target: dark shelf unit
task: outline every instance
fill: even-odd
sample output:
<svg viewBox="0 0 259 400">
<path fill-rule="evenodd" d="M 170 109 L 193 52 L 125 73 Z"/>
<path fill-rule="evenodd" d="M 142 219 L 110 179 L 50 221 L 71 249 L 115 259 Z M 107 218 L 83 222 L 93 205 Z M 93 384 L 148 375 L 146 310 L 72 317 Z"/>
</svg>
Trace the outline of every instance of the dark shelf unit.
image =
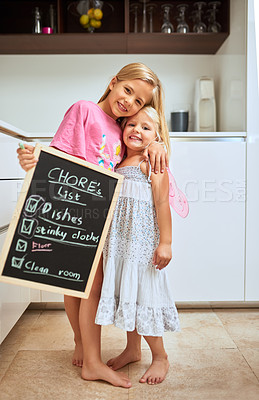
<svg viewBox="0 0 259 400">
<path fill-rule="evenodd" d="M 154 33 L 133 33 L 132 15 L 130 11 L 131 0 L 111 0 L 107 2 L 113 7 L 113 12 L 103 18 L 101 28 L 93 33 L 89 33 L 78 23 L 78 18 L 67 11 L 71 0 L 44 0 L 36 1 L 30 0 L 24 1 L 10 0 L 0 1 L 0 54 L 215 54 L 229 35 L 230 21 L 230 0 L 221 0 L 220 12 L 216 15 L 222 26 L 222 31 L 218 33 L 207 33 L 199 34 L 191 32 L 186 34 L 176 33 L 166 34 L 159 31 L 162 23 L 161 12 L 157 11 L 154 17 Z M 32 12 L 35 6 L 39 6 L 45 16 L 51 3 L 56 7 L 57 23 L 57 33 L 49 35 L 31 33 L 32 19 Z M 162 4 L 169 3 L 175 7 L 183 1 L 153 0 L 159 10 Z M 189 5 L 190 9 L 195 1 L 191 0 L 185 0 L 184 3 Z M 191 31 L 192 29 L 192 21 L 187 19 Z M 176 20 L 172 17 L 171 21 L 176 27 Z"/>
</svg>

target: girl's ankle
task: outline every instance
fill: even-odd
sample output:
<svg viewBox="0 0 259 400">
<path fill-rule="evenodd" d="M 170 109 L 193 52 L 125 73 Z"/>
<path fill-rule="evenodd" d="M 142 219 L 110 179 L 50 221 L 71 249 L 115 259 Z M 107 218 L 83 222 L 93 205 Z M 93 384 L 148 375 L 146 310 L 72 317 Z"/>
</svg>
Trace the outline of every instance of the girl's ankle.
<svg viewBox="0 0 259 400">
<path fill-rule="evenodd" d="M 125 349 L 128 353 L 129 352 L 136 354 L 141 354 L 141 346 L 131 346 L 127 345 Z"/>
<path fill-rule="evenodd" d="M 167 353 L 158 353 L 156 354 L 152 354 L 152 359 L 155 360 L 162 360 L 160 361 L 168 360 L 168 356 Z"/>
</svg>

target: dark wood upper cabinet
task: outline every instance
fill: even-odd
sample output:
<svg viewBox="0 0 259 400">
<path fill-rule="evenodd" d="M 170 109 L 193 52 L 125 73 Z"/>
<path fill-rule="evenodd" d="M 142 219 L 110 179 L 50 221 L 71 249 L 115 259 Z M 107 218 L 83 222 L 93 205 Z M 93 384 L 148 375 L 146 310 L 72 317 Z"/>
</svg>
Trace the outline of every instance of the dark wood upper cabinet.
<svg viewBox="0 0 259 400">
<path fill-rule="evenodd" d="M 143 16 L 143 0 L 103 0 L 103 16 L 100 27 L 91 32 L 80 24 L 79 20 L 81 11 L 88 2 L 65 0 L 42 0 L 36 1 L 0 0 L 0 54 L 137 54 L 215 54 L 229 35 L 230 25 L 230 0 L 221 0 L 215 19 L 221 24 L 221 31 L 216 33 L 211 32 L 201 33 L 193 32 L 194 23 L 193 13 L 197 6 L 194 0 L 173 1 L 163 0 L 146 0 L 146 25 Z M 50 14 L 54 11 L 55 29 L 56 33 L 50 34 L 33 34 L 33 26 L 35 7 L 39 8 L 41 16 L 41 27 L 50 25 Z M 190 29 L 188 33 L 176 33 L 180 3 L 188 6 L 185 19 Z M 169 17 L 174 29 L 174 33 L 161 33 L 164 15 L 163 5 L 171 5 Z M 203 9 L 202 19 L 208 27 L 209 22 L 207 18 L 208 11 L 211 6 L 212 0 L 206 0 Z M 150 16 L 152 19 L 152 32 L 150 32 Z M 154 8 L 151 16 L 150 7 L 153 3 Z"/>
</svg>

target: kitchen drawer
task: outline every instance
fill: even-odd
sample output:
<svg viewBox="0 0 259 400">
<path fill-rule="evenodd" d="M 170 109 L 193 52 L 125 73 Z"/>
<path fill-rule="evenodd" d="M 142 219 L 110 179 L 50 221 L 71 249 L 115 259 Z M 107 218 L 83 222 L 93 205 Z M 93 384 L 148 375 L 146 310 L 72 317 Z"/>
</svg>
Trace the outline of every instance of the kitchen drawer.
<svg viewBox="0 0 259 400">
<path fill-rule="evenodd" d="M 0 227 L 2 227 L 9 224 L 10 222 L 17 202 L 18 196 L 22 186 L 23 180 L 0 180 L 0 202 L 1 206 L 0 215 Z"/>
</svg>

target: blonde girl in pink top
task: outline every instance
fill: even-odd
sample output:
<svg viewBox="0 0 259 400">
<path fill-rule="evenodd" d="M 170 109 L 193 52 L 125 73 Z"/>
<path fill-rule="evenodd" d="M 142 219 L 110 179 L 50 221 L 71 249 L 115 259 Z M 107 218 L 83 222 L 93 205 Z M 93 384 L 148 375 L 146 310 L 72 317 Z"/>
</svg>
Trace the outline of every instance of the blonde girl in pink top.
<svg viewBox="0 0 259 400">
<path fill-rule="evenodd" d="M 80 101 L 76 103 L 67 111 L 61 124 L 50 145 L 70 154 L 112 170 L 122 160 L 124 153 L 124 146 L 122 142 L 122 134 L 118 119 L 134 115 L 145 105 L 149 104 L 156 109 L 160 117 L 163 129 L 167 129 L 163 109 L 163 95 L 161 83 L 155 73 L 142 63 L 134 63 L 124 66 L 111 80 L 104 94 L 97 104 L 86 101 Z M 95 324 L 95 318 L 101 291 L 103 277 L 102 258 L 98 267 L 90 295 L 87 300 L 69 296 L 64 296 L 65 309 L 74 333 L 75 349 L 72 364 L 82 367 L 81 377 L 86 380 L 104 380 L 115 386 L 119 386 L 127 388 L 131 387 L 131 383 L 128 377 L 124 374 L 114 370 L 101 361 L 101 327 Z M 151 143 L 144 155 L 150 159 L 152 170 L 156 173 L 163 172 L 168 164 L 168 158 L 163 146 L 157 143 Z M 21 167 L 26 171 L 35 166 L 37 161 L 33 154 L 34 147 L 25 144 L 25 150 L 17 149 Z M 136 337 L 135 341 L 136 349 L 141 345 Z"/>
</svg>

